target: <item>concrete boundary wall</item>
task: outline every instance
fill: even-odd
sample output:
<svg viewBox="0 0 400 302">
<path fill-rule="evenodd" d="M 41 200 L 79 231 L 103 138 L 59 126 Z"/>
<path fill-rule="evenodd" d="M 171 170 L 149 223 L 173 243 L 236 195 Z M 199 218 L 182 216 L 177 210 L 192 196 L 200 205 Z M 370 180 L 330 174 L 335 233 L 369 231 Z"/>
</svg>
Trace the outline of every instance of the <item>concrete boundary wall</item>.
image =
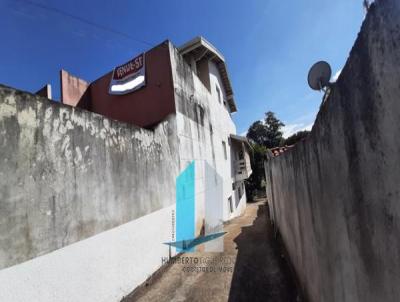
<svg viewBox="0 0 400 302">
<path fill-rule="evenodd" d="M 271 158 L 266 162 L 267 190 L 271 213 L 285 243 L 295 269 L 310 301 L 318 302 L 335 301 L 375 301 L 400 301 L 400 161 L 400 2 L 396 0 L 377 0 L 372 6 L 340 77 L 334 85 L 329 99 L 322 105 L 311 134 L 306 141 L 298 143 L 295 147 L 279 157 Z"/>
<path fill-rule="evenodd" d="M 151 131 L 115 121 L 87 111 L 53 102 L 43 98 L 2 86 L 0 86 L 0 224 L 0 269 L 5 268 L 53 251 L 174 204 L 175 200 L 175 177 L 178 172 L 176 125 L 174 116 L 157 126 L 155 130 Z"/>
<path fill-rule="evenodd" d="M 45 255 L 5 269 L 0 270 L 0 301 L 24 302 L 29 301 L 51 302 L 92 301 L 100 302 L 119 301 L 136 287 L 144 282 L 154 272 L 162 265 L 162 257 L 168 258 L 168 247 L 161 243 L 170 241 L 172 231 L 171 214 L 175 209 L 175 204 L 86 239 L 67 246 Z"/>
</svg>

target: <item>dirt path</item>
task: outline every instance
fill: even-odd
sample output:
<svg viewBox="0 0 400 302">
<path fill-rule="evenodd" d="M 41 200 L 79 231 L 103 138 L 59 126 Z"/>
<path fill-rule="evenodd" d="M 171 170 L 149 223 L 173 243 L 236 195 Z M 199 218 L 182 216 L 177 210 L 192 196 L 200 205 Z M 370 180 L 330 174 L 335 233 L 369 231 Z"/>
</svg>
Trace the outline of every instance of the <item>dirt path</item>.
<svg viewBox="0 0 400 302">
<path fill-rule="evenodd" d="M 293 277 L 277 243 L 274 239 L 272 229 L 269 223 L 265 201 L 261 201 L 253 204 L 248 204 L 246 211 L 241 217 L 236 218 L 225 226 L 224 253 L 187 253 L 180 256 L 181 260 L 190 262 L 188 264 L 176 263 L 169 266 L 146 286 L 141 287 L 122 302 L 141 301 L 230 301 L 266 301 L 283 302 L 300 301 Z M 200 261 L 207 262 L 199 265 Z M 188 273 L 187 270 L 196 270 Z"/>
</svg>

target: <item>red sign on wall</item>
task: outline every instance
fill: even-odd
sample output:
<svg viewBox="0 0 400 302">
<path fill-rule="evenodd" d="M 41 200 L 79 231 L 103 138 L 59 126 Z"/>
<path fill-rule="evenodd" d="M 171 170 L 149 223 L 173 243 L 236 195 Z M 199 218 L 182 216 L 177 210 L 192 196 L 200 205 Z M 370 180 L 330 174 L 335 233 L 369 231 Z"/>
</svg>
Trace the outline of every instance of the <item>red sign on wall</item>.
<svg viewBox="0 0 400 302">
<path fill-rule="evenodd" d="M 145 85 L 145 54 L 143 53 L 128 62 L 115 68 L 114 69 L 110 84 L 109 93 L 118 95 L 125 94 L 129 93 L 138 89 Z"/>
</svg>

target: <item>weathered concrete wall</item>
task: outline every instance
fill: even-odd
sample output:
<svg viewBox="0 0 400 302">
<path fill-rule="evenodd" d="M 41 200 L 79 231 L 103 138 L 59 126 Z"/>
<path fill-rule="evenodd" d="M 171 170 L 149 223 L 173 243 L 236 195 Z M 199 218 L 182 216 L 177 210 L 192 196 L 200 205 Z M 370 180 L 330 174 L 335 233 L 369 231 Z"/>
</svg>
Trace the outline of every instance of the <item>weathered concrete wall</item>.
<svg viewBox="0 0 400 302">
<path fill-rule="evenodd" d="M 400 2 L 396 0 L 381 0 L 372 6 L 340 78 L 334 86 L 330 98 L 322 105 L 310 137 L 279 157 L 270 159 L 265 165 L 268 183 L 268 197 L 271 204 L 271 210 L 302 284 L 312 301 L 399 301 L 400 293 L 400 141 L 398 137 L 400 132 Z"/>
<path fill-rule="evenodd" d="M 15 302 L 35 301 L 46 302 L 85 302 L 89 301 L 104 302 L 118 302 L 140 284 L 162 265 L 161 257 L 168 258 L 168 247 L 162 243 L 171 241 L 172 226 L 171 221 L 171 214 L 175 209 L 175 205 L 162 209 L 86 239 L 67 246 L 45 255 L 2 270 L 0 270 L 0 301 Z"/>
<path fill-rule="evenodd" d="M 46 99 L 0 86 L 0 223 L 0 269 L 20 263 L 27 260 L 63 247 L 169 206 L 175 204 L 175 177 L 178 171 L 176 128 L 175 118 L 171 118 L 157 126 L 153 132 L 114 121 L 93 113 L 52 102 Z"/>
</svg>

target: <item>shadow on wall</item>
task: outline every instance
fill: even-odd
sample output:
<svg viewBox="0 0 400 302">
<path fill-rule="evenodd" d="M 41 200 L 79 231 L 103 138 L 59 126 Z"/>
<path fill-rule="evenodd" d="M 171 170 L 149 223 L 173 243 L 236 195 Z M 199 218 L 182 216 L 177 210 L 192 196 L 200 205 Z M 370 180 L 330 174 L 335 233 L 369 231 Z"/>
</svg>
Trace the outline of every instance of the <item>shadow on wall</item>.
<svg viewBox="0 0 400 302">
<path fill-rule="evenodd" d="M 205 161 L 204 165 L 205 173 L 205 233 L 206 235 L 223 232 L 223 202 L 225 202 L 223 194 L 223 181 L 221 176 L 217 172 L 209 163 Z M 210 252 L 223 252 L 223 237 L 221 237 L 208 242 L 205 245 L 205 251 Z"/>
<path fill-rule="evenodd" d="M 251 226 L 243 227 L 241 233 L 233 240 L 237 245 L 238 252 L 235 265 L 229 296 L 229 302 L 246 301 L 254 301 L 293 302 L 303 301 L 300 297 L 295 280 L 288 264 L 283 256 L 282 248 L 275 239 L 273 229 L 270 223 L 268 204 L 263 204 L 258 208 L 257 217 Z"/>
</svg>

